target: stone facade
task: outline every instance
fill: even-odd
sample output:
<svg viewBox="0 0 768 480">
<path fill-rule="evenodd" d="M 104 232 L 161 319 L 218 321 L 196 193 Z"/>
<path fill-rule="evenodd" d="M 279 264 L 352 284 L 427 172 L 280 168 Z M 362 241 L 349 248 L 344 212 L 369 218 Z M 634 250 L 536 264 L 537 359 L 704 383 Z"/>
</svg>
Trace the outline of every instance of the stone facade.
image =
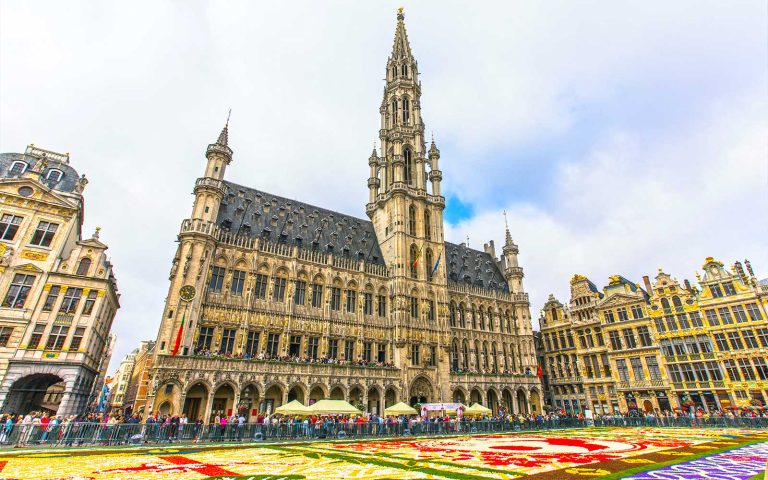
<svg viewBox="0 0 768 480">
<path fill-rule="evenodd" d="M 518 264 L 518 249 L 508 232 L 500 260 L 491 241 L 482 252 L 443 239 L 444 198 L 441 194 L 440 153 L 434 142 L 426 149 L 421 106 L 421 85 L 400 12 L 381 104 L 380 151 L 374 150 L 369 159 L 367 221 L 231 183 L 223 178 L 234 154 L 228 144 L 228 125 L 206 151 L 207 163 L 204 175 L 195 182 L 193 215 L 182 222 L 178 250 L 171 269 L 169 293 L 157 339 L 148 403 L 157 411 L 210 419 L 215 413 L 269 411 L 293 398 L 307 403 L 322 398 L 342 398 L 375 413 L 396 402 L 476 401 L 509 411 L 541 411 L 528 298 L 522 286 L 523 270 Z"/>
<path fill-rule="evenodd" d="M 570 308 L 566 308 L 552 296 L 545 305 L 540 320 L 544 367 L 551 394 L 547 401 L 553 408 L 576 412 L 588 408 L 598 413 L 626 412 L 633 409 L 641 411 L 661 411 L 694 406 L 706 411 L 766 403 L 768 382 L 768 306 L 768 288 L 757 280 L 749 264 L 747 273 L 740 262 L 736 262 L 730 272 L 719 262 L 707 257 L 703 277 L 697 273 L 701 289 L 692 286 L 687 280 L 682 284 L 660 269 L 653 283 L 644 276 L 644 288 L 618 275 L 610 278 L 609 284 L 601 292 L 587 278 L 577 275 L 573 278 Z"/>
<path fill-rule="evenodd" d="M 4 295 L 0 313 L 0 401 L 3 411 L 21 413 L 32 410 L 46 409 L 62 414 L 81 413 L 92 402 L 114 316 L 120 304 L 112 266 L 106 255 L 107 246 L 99 240 L 98 228 L 91 238 L 82 239 L 83 207 L 83 190 L 88 182 L 69 165 L 69 156 L 29 145 L 24 154 L 8 153 L 0 154 L 0 291 Z M 61 400 L 59 405 L 50 404 L 50 399 Z"/>
</svg>

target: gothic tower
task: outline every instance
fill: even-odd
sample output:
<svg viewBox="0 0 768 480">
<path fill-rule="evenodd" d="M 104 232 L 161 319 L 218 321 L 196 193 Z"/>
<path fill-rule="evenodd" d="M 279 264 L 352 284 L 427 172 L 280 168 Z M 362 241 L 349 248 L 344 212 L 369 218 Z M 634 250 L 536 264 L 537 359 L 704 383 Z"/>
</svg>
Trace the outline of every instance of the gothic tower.
<svg viewBox="0 0 768 480">
<path fill-rule="evenodd" d="M 195 197 L 191 217 L 183 221 L 179 236 L 179 245 L 172 266 L 169 279 L 170 285 L 162 321 L 157 340 L 156 354 L 182 355 L 188 353 L 196 325 L 196 319 L 204 293 L 209 260 L 216 244 L 215 235 L 218 229 L 216 222 L 220 205 L 225 193 L 225 187 L 223 180 L 226 167 L 231 163 L 233 153 L 228 144 L 228 120 L 215 143 L 207 145 L 206 154 L 207 161 L 204 175 L 196 180 L 193 193 Z M 182 286 L 186 290 L 182 296 Z"/>
<path fill-rule="evenodd" d="M 443 363 L 446 383 L 448 378 L 447 339 L 444 328 L 447 311 L 446 276 L 444 262 L 438 262 L 444 250 L 443 225 L 444 198 L 440 194 L 441 171 L 437 168 L 440 154 L 433 140 L 428 151 L 424 139 L 425 127 L 421 112 L 421 86 L 418 74 L 418 64 L 413 56 L 406 32 L 403 13 L 400 9 L 391 53 L 386 65 L 386 83 L 380 108 L 380 155 L 374 150 L 369 158 L 370 176 L 368 180 L 369 200 L 366 211 L 373 223 L 382 252 L 393 279 L 392 290 L 396 336 L 401 367 L 408 370 L 407 383 L 421 375 L 429 376 L 431 384 L 439 386 Z M 438 367 L 423 371 L 418 366 L 423 363 Z M 425 333 L 417 338 L 412 333 L 417 330 Z M 415 303 L 419 298 L 429 298 L 421 304 Z M 430 397 L 440 396 L 440 392 L 434 392 Z"/>
</svg>

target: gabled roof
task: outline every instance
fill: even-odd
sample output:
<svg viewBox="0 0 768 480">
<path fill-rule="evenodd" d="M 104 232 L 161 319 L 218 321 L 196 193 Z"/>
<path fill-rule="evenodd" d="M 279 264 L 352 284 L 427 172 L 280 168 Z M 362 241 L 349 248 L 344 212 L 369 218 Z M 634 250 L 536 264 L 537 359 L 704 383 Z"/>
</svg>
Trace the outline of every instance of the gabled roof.
<svg viewBox="0 0 768 480">
<path fill-rule="evenodd" d="M 227 181 L 223 181 L 227 190 L 221 203 L 216 222 L 222 230 L 252 237 L 266 237 L 275 242 L 281 242 L 308 250 L 315 250 L 356 259 L 363 259 L 370 263 L 385 265 L 383 257 L 372 223 L 369 221 L 240 185 Z"/>
</svg>

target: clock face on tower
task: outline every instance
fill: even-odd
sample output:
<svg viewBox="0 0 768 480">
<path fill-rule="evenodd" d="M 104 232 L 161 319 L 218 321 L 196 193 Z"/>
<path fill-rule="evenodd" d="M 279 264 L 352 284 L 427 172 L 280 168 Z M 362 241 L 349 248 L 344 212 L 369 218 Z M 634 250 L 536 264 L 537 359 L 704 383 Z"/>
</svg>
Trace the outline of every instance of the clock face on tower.
<svg viewBox="0 0 768 480">
<path fill-rule="evenodd" d="M 185 285 L 179 290 L 179 294 L 182 300 L 189 302 L 195 297 L 196 293 L 195 288 L 191 285 Z"/>
</svg>

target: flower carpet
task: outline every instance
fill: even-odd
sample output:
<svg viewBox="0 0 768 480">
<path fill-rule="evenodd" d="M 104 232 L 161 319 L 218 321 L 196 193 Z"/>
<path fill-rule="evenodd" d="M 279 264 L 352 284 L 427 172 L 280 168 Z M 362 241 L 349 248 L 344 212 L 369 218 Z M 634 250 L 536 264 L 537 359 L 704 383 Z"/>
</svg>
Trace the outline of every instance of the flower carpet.
<svg viewBox="0 0 768 480">
<path fill-rule="evenodd" d="M 271 443 L 236 445 L 211 445 L 86 449 L 43 448 L 35 450 L 0 450 L 0 479 L 162 479 L 287 479 L 500 479 L 563 480 L 592 478 L 646 480 L 712 479 L 717 480 L 751 480 L 764 472 L 768 458 L 768 432 L 755 430 L 662 428 L 590 428 L 503 434 L 363 441 Z"/>
</svg>

